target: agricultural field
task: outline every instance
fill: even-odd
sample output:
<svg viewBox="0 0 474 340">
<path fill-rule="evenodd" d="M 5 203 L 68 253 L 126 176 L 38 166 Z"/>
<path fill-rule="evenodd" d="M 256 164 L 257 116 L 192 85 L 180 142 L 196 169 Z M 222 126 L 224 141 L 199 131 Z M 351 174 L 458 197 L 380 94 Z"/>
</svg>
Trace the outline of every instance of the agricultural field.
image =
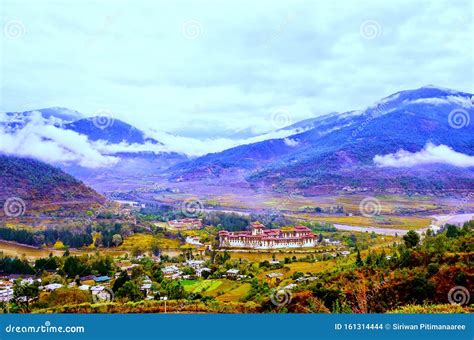
<svg viewBox="0 0 474 340">
<path fill-rule="evenodd" d="M 226 279 L 209 279 L 207 280 L 181 280 L 180 282 L 187 293 L 198 293 L 206 296 L 213 297 L 222 302 L 237 302 L 244 297 L 250 289 L 250 284 Z"/>
</svg>

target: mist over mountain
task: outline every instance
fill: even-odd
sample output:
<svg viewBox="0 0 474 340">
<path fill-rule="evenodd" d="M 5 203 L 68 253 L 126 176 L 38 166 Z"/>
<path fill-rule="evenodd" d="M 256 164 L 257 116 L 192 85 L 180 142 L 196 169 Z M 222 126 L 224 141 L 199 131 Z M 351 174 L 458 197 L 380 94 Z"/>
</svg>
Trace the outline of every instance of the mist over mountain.
<svg viewBox="0 0 474 340">
<path fill-rule="evenodd" d="M 474 112 L 472 94 L 430 86 L 426 86 L 415 90 L 402 91 L 386 97 L 365 110 L 331 114 L 305 121 L 296 125 L 305 131 L 283 139 L 274 139 L 248 145 L 243 145 L 218 153 L 211 154 L 174 166 L 172 180 L 185 181 L 197 181 L 209 178 L 230 177 L 233 172 L 245 173 L 246 180 L 250 183 L 263 183 L 270 187 L 286 190 L 300 190 L 307 193 L 330 192 L 345 190 L 356 191 L 373 190 L 377 191 L 411 193 L 421 192 L 435 194 L 441 191 L 464 191 L 474 188 L 474 124 L 469 124 Z M 391 158 L 397 162 L 408 161 L 405 167 L 391 166 L 389 162 L 382 162 Z M 462 166 L 456 161 L 459 157 L 463 158 Z"/>
</svg>

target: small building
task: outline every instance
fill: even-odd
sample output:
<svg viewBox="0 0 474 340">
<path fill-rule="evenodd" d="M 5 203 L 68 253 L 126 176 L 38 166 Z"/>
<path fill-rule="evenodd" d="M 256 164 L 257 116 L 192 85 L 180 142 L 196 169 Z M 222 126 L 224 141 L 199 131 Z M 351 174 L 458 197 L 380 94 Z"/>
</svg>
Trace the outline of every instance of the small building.
<svg viewBox="0 0 474 340">
<path fill-rule="evenodd" d="M 45 285 L 43 288 L 44 290 L 49 291 L 53 291 L 58 289 L 64 286 L 62 284 L 54 283 L 50 283 L 52 284 Z"/>
<path fill-rule="evenodd" d="M 192 245 L 201 246 L 204 244 L 202 243 L 201 243 L 198 237 L 188 236 L 187 236 L 185 240 L 185 242 Z"/>
<path fill-rule="evenodd" d="M 432 231 L 433 235 L 434 235 L 438 234 L 441 230 L 442 228 L 439 226 L 432 224 L 433 225 L 429 225 L 428 229 Z"/>
<path fill-rule="evenodd" d="M 102 283 L 110 281 L 110 277 L 108 276 L 97 276 L 99 277 L 95 277 L 94 280 L 97 283 Z"/>
<path fill-rule="evenodd" d="M 13 288 L 9 287 L 2 289 L 0 289 L 0 302 L 7 302 L 14 298 L 14 293 Z"/>
<path fill-rule="evenodd" d="M 192 230 L 201 229 L 202 227 L 202 222 L 200 219 L 190 218 L 186 218 L 182 219 L 172 220 L 168 222 L 168 226 L 174 229 L 179 230 Z"/>
<path fill-rule="evenodd" d="M 226 275 L 224 275 L 228 278 L 235 278 L 239 272 L 239 270 L 237 269 L 230 269 L 226 271 Z"/>
<path fill-rule="evenodd" d="M 266 275 L 267 281 L 267 282 L 269 285 L 278 284 L 281 282 L 281 277 L 282 279 L 283 275 L 281 272 L 273 272 Z"/>
<path fill-rule="evenodd" d="M 202 277 L 202 273 L 205 272 L 211 272 L 211 269 L 206 267 L 204 267 L 196 269 L 196 274 L 198 277 Z"/>
<path fill-rule="evenodd" d="M 193 269 L 197 269 L 203 266 L 203 265 L 205 261 L 203 260 L 187 260 L 185 264 L 193 268 Z"/>
</svg>

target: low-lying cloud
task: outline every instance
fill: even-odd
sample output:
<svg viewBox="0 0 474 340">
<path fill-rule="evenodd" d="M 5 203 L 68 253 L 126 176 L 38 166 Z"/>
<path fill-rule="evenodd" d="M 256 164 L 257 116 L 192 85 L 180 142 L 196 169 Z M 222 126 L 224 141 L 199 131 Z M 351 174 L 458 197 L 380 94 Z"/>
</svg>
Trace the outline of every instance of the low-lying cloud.
<svg viewBox="0 0 474 340">
<path fill-rule="evenodd" d="M 25 127 L 14 132 L 9 132 L 6 127 L 0 128 L 0 152 L 9 155 L 34 158 L 49 163 L 53 163 L 68 164 L 72 163 L 80 165 L 84 167 L 95 168 L 115 165 L 120 159 L 113 156 L 104 155 L 100 152 L 88 141 L 87 137 L 70 130 L 64 130 L 46 123 L 39 113 L 32 113 L 30 122 Z"/>
<path fill-rule="evenodd" d="M 176 152 L 192 157 L 197 157 L 209 153 L 222 151 L 239 145 L 253 143 L 275 138 L 285 138 L 297 132 L 294 130 L 286 130 L 276 131 L 250 138 L 237 140 L 226 138 L 222 138 L 199 140 L 194 138 L 178 136 L 167 133 L 154 132 L 150 135 L 164 144 L 145 143 L 141 144 L 129 144 L 125 142 L 114 144 L 110 144 L 103 140 L 95 141 L 88 140 L 87 136 L 71 130 L 66 130 L 53 125 L 47 120 L 43 118 L 39 112 L 33 112 L 24 127 L 15 131 L 9 130 L 7 125 L 0 127 L 0 153 L 22 157 L 31 157 L 48 163 L 69 165 L 74 164 L 89 168 L 111 167 L 120 161 L 119 153 L 131 153 L 152 152 L 156 154 L 167 152 Z M 291 146 L 296 146 L 298 142 L 285 139 L 286 143 Z M 0 121 L 7 123 L 12 121 L 5 117 L 0 117 Z"/>
<path fill-rule="evenodd" d="M 384 155 L 376 155 L 373 160 L 376 165 L 382 167 L 394 167 L 398 168 L 407 167 L 412 167 L 429 164 L 447 164 L 458 167 L 474 167 L 474 156 L 472 156 L 457 152 L 447 145 L 435 145 L 429 142 L 422 150 L 413 153 L 402 149 L 395 153 Z"/>
</svg>

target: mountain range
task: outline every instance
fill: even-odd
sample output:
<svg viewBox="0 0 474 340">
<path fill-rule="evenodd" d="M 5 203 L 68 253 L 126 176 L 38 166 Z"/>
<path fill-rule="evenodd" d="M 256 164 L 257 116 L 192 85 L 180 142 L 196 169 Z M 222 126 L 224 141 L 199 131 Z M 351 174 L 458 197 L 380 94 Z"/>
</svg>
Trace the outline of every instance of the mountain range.
<svg viewBox="0 0 474 340">
<path fill-rule="evenodd" d="M 438 195 L 470 191 L 474 186 L 474 124 L 470 124 L 470 118 L 474 116 L 473 94 L 431 86 L 426 86 L 418 89 L 401 91 L 382 99 L 365 109 L 340 113 L 334 112 L 321 116 L 309 118 L 278 130 L 293 134 L 285 138 L 267 139 L 260 142 L 242 145 L 219 152 L 193 158 L 176 152 L 148 151 L 144 149 L 113 148 L 114 145 L 149 145 L 161 147 L 166 145 L 129 124 L 116 119 L 102 122 L 103 117 L 84 118 L 79 112 L 63 108 L 52 108 L 16 113 L 7 113 L 8 120 L 3 123 L 8 133 L 14 133 L 23 128 L 32 118 L 32 112 L 39 112 L 44 120 L 64 131 L 72 131 L 87 138 L 90 143 L 104 142 L 108 147 L 99 151 L 106 156 L 113 156 L 119 160 L 115 164 L 92 169 L 73 162 L 55 165 L 92 185 L 100 187 L 101 191 L 113 190 L 125 184 L 129 187 L 140 185 L 140 181 L 167 181 L 172 185 L 180 183 L 190 183 L 194 186 L 218 185 L 223 186 L 241 183 L 250 187 L 264 187 L 285 192 L 297 191 L 306 194 L 370 191 L 403 194 L 420 193 Z"/>
<path fill-rule="evenodd" d="M 171 179 L 178 181 L 196 181 L 213 178 L 217 181 L 222 177 L 227 181 L 235 174 L 244 174 L 245 180 L 252 185 L 263 184 L 272 188 L 287 191 L 296 190 L 309 194 L 343 191 L 374 191 L 400 193 L 428 193 L 436 195 L 453 191 L 466 191 L 474 189 L 474 125 L 469 123 L 470 117 L 474 116 L 473 94 L 427 86 L 419 89 L 398 92 L 383 99 L 365 110 L 331 114 L 306 120 L 288 128 L 300 128 L 302 132 L 283 139 L 274 139 L 237 147 L 218 153 L 211 154 L 173 166 Z M 450 160 L 454 157 L 466 157 L 466 163 L 461 166 Z M 395 160 L 393 166 L 388 166 L 385 161 Z"/>
</svg>

